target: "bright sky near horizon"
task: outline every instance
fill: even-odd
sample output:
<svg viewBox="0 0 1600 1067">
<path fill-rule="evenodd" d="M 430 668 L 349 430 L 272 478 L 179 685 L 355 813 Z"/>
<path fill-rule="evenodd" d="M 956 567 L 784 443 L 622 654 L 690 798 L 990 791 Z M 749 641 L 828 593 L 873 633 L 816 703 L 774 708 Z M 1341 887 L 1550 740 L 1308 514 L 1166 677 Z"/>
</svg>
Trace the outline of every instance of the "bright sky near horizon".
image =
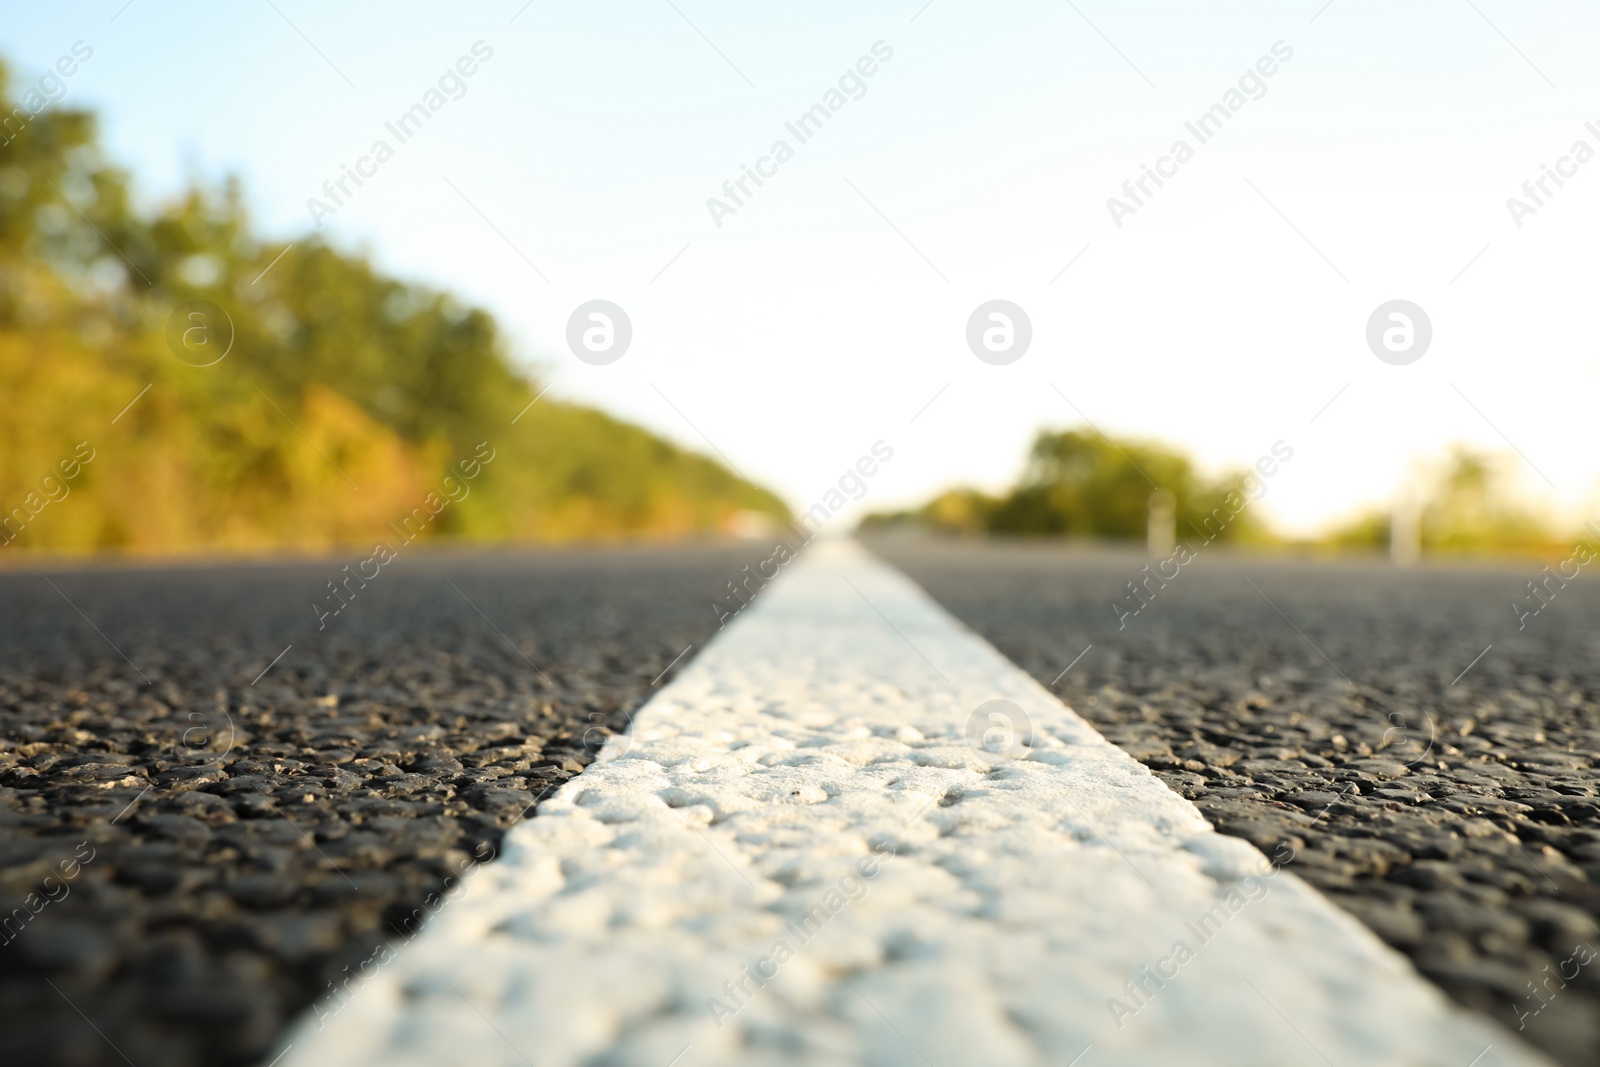
<svg viewBox="0 0 1600 1067">
<path fill-rule="evenodd" d="M 916 504 L 948 484 L 1007 485 L 1037 430 L 1085 424 L 1183 446 L 1210 469 L 1251 464 L 1281 439 L 1295 449 L 1258 506 L 1285 531 L 1306 532 L 1388 498 L 1407 477 L 1460 442 L 1513 455 L 1529 497 L 1580 517 L 1600 511 L 1600 452 L 1580 446 L 1600 377 L 1588 307 L 1598 279 L 1592 248 L 1600 200 L 1600 12 L 1571 0 L 1526 8 L 1495 0 L 1148 3 L 730 3 L 711 0 L 502 1 L 470 4 L 112 1 L 14 8 L 0 26 L 0 50 L 21 90 L 83 40 L 95 53 L 69 80 L 62 105 L 97 109 L 108 149 L 151 201 L 179 190 L 190 175 L 240 174 L 261 230 L 289 244 L 315 225 L 306 202 L 383 140 L 394 152 L 322 222 L 325 237 L 405 277 L 447 287 L 502 319 L 517 357 L 552 382 L 551 395 L 594 404 L 728 461 L 804 510 L 880 438 L 895 450 L 854 510 Z M 619 361 L 596 367 L 567 351 L 567 317 L 594 298 L 616 302 L 632 319 L 632 346 Z M 966 345 L 968 316 L 991 298 L 1019 304 L 1033 325 L 1029 351 L 1003 367 L 981 362 Z M 1392 299 L 1414 301 L 1432 321 L 1432 346 L 1408 366 L 1381 362 L 1367 346 L 1368 317 Z M 388 128 L 479 42 L 492 53 L 404 144 Z M 719 220 L 706 205 L 782 139 L 793 152 Z M 843 104 L 804 144 L 787 128 L 845 78 Z M 1229 117 L 1203 141 L 1187 127 L 1220 101 Z M 1163 184 L 1123 192 L 1147 164 L 1167 171 Z M 1181 139 L 1193 156 L 1162 163 Z M 1138 209 L 1113 219 L 1111 196 Z M 1512 219 L 1511 196 L 1537 209 Z"/>
</svg>

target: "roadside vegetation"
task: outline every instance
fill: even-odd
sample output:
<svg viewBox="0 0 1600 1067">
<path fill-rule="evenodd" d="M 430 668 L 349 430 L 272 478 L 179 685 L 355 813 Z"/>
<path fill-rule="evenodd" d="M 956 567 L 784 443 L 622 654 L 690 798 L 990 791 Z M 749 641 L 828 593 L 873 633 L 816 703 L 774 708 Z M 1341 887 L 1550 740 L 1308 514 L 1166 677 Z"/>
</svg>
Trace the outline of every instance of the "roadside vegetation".
<svg viewBox="0 0 1600 1067">
<path fill-rule="evenodd" d="M 951 488 L 917 510 L 867 515 L 861 526 L 867 531 L 915 527 L 944 533 L 1111 539 L 1145 539 L 1152 494 L 1161 489 L 1171 494 L 1177 535 L 1181 540 L 1198 528 L 1249 475 L 1243 470 L 1212 479 L 1202 477 L 1191 460 L 1176 449 L 1152 442 L 1110 439 L 1088 430 L 1040 433 L 1032 445 L 1025 471 L 1017 486 L 996 497 L 971 488 Z M 1272 536 L 1247 506 L 1211 538 L 1228 543 L 1263 543 Z"/>
<path fill-rule="evenodd" d="M 1552 521 L 1518 499 L 1516 483 L 1516 458 L 1482 454 L 1459 448 L 1424 483 L 1415 500 L 1418 539 L 1424 555 L 1523 555 L 1542 556 L 1569 551 L 1576 539 L 1594 539 L 1588 531 L 1562 531 Z M 1386 550 L 1390 544 L 1392 513 L 1374 508 L 1335 528 L 1319 546 L 1333 549 Z"/>
<path fill-rule="evenodd" d="M 1181 450 L 1155 442 L 1109 438 L 1087 429 L 1040 433 L 1033 443 L 1023 476 L 1013 488 L 995 495 L 968 487 L 952 487 L 916 509 L 868 514 L 862 521 L 863 532 L 920 530 L 947 535 L 983 535 L 1143 541 L 1147 536 L 1152 494 L 1159 489 L 1171 494 L 1176 539 L 1193 543 L 1216 541 L 1244 547 L 1330 553 L 1387 553 L 1390 547 L 1392 511 L 1376 508 L 1361 513 L 1314 540 L 1290 539 L 1275 533 L 1252 504 L 1238 508 L 1240 496 L 1249 499 L 1253 473 L 1245 468 L 1208 479 Z M 1568 531 L 1517 498 L 1515 468 L 1509 459 L 1459 448 L 1421 484 L 1414 508 L 1421 554 L 1436 556 L 1554 555 L 1567 553 L 1577 539 L 1596 540 L 1600 533 Z M 1220 531 L 1206 519 L 1216 514 L 1233 493 L 1232 520 Z"/>
<path fill-rule="evenodd" d="M 302 234 L 271 242 L 253 230 L 238 182 L 196 187 L 152 212 L 135 207 L 128 176 L 103 158 L 90 113 L 53 105 L 38 112 L 0 148 L 0 516 L 0 557 L 30 551 L 154 554 L 324 549 L 365 544 L 438 493 L 441 479 L 486 441 L 497 461 L 429 525 L 428 538 L 477 542 L 680 537 L 724 531 L 757 513 L 787 519 L 785 504 L 716 463 L 598 411 L 545 397 L 518 417 L 542 386 L 513 365 L 493 318 L 445 293 L 386 276 L 366 260 Z M 220 362 L 178 358 L 169 338 L 198 323 L 217 353 L 230 332 L 224 324 L 173 312 L 195 299 L 215 304 L 231 323 L 232 345 Z M 0 115 L 22 107 L 0 65 Z"/>
</svg>

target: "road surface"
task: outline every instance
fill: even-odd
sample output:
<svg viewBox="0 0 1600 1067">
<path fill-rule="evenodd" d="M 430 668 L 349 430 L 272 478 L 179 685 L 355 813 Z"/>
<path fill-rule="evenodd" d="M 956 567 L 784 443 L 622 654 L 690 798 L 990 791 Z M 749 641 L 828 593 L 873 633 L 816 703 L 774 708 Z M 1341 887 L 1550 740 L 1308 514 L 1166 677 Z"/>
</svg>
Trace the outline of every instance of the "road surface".
<svg viewBox="0 0 1600 1067">
<path fill-rule="evenodd" d="M 644 701 L 695 661 L 718 625 L 711 601 L 766 550 L 695 549 L 413 558 L 387 569 L 318 627 L 344 563 L 15 571 L 0 576 L 0 885 L 12 910 L 0 995 L 14 1024 L 0 1033 L 0 1053 L 10 1063 L 224 1064 L 261 1062 L 319 996 L 324 1004 L 383 942 L 402 943 L 452 877 L 480 873 L 533 802 L 565 784 Z M 1141 554 L 1104 550 L 877 542 L 874 548 L 1214 822 L 1269 855 L 1293 848 L 1293 871 L 1406 956 L 1456 1001 L 1569 1064 L 1591 1063 L 1600 1049 L 1600 967 L 1575 963 L 1575 945 L 1599 946 L 1596 659 L 1600 596 L 1575 581 L 1520 632 L 1509 602 L 1537 567 L 1415 570 L 1203 557 L 1135 599 L 1124 583 L 1147 578 Z"/>
</svg>

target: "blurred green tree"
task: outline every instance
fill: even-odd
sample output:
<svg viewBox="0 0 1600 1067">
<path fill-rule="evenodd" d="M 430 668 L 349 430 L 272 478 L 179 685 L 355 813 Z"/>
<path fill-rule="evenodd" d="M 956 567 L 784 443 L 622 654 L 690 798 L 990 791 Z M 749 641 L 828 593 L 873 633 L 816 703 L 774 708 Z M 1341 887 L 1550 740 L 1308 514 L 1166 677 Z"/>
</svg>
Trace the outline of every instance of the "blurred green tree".
<svg viewBox="0 0 1600 1067">
<path fill-rule="evenodd" d="M 1571 543 L 1561 540 L 1557 532 L 1531 508 L 1516 501 L 1515 457 L 1498 457 L 1458 447 L 1421 490 L 1421 550 L 1431 554 L 1479 555 L 1500 554 L 1540 554 L 1569 550 Z M 1325 543 L 1338 548 L 1388 549 L 1390 541 L 1391 514 L 1372 509 L 1332 531 Z"/>
<path fill-rule="evenodd" d="M 712 461 L 592 409 L 545 398 L 510 423 L 538 394 L 538 383 L 514 366 L 492 317 L 441 292 L 385 276 L 363 257 L 335 250 L 311 234 L 269 244 L 254 233 L 237 180 L 210 189 L 198 186 L 150 214 L 134 209 L 127 175 L 102 159 L 92 114 L 56 105 L 34 114 L 0 149 L 0 387 L 9 407 L 0 421 L 0 510 L 17 507 L 78 441 L 91 440 L 98 456 L 70 486 L 72 500 L 33 516 L 9 548 L 154 552 L 328 547 L 369 541 L 436 487 L 450 465 L 487 439 L 501 457 L 465 500 L 444 510 L 430 534 L 481 540 L 559 540 L 703 534 L 726 529 L 740 511 L 788 518 L 784 502 Z M 181 361 L 166 347 L 167 320 L 179 304 L 195 298 L 215 302 L 231 321 L 234 342 L 226 360 L 203 369 Z M 19 107 L 0 64 L 0 115 Z M 110 419 L 138 395 L 141 399 L 112 427 Z"/>
<path fill-rule="evenodd" d="M 1178 538 L 1191 544 L 1213 540 L 1236 542 L 1267 540 L 1264 526 L 1248 506 L 1216 513 L 1230 493 L 1240 492 L 1241 472 L 1210 481 L 1200 477 L 1188 456 L 1158 443 L 1111 439 L 1088 431 L 1041 432 L 1033 442 L 1022 478 L 1015 487 L 998 499 L 971 489 L 952 489 L 915 511 L 869 515 L 862 522 L 866 530 L 912 525 L 948 532 L 1111 539 L 1145 539 L 1151 495 L 1159 488 L 1174 494 Z"/>
</svg>

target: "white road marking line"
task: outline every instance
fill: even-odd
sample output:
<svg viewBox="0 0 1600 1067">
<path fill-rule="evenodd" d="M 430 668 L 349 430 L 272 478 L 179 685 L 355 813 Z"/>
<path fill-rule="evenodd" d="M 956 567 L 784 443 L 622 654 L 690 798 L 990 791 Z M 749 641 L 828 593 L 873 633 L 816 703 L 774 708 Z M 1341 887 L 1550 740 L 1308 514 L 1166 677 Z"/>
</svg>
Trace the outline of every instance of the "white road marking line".
<svg viewBox="0 0 1600 1067">
<path fill-rule="evenodd" d="M 1298 1028 L 1251 982 L 1246 977 L 1245 981 L 1261 1000 L 1269 1006 L 1283 1021 L 1287 1025 L 1330 1067 L 1334 1067 L 1332 1061 L 1310 1042 Z"/>
<path fill-rule="evenodd" d="M 929 658 L 905 635 L 903 631 L 890 620 L 847 576 L 843 579 L 868 607 L 872 609 L 884 623 L 890 627 L 900 639 L 920 657 L 947 685 L 951 684 L 949 680 Z"/>
<path fill-rule="evenodd" d="M 446 978 L 445 980 L 458 995 L 504 1041 L 529 1067 L 533 1067 L 532 1061 L 527 1058 L 516 1045 L 509 1040 L 490 1019 L 479 1010 L 453 982 Z"/>
<path fill-rule="evenodd" d="M 1250 1067 L 1307 1062 L 1306 1042 L 1337 1063 L 1400 1062 L 1460 1067 L 1492 1041 L 1499 1066 L 1548 1064 L 1508 1032 L 1458 1010 L 1356 920 L 1240 840 L 1215 834 L 1196 810 L 901 576 L 851 543 L 817 542 L 635 715 L 631 737 L 611 739 L 597 761 L 507 834 L 501 855 L 361 988 L 347 990 L 337 1018 L 304 1017 L 285 1067 L 505 1062 L 498 1034 L 553 1067 L 603 1061 L 657 1067 L 692 1046 L 695 1067 L 764 1063 L 1025 1065 L 1195 1063 Z M 981 704 L 1009 700 L 1027 715 L 1032 740 L 1025 759 L 999 763 L 969 740 L 968 719 Z M 1273 999 L 1248 996 L 1247 980 Z"/>
<path fill-rule="evenodd" d="M 931 1060 L 917 1046 L 892 1020 L 873 1004 L 847 976 L 841 976 L 843 981 L 881 1018 L 892 1029 L 898 1034 L 905 1043 L 909 1047 L 930 1067 L 934 1067 Z"/>
</svg>

